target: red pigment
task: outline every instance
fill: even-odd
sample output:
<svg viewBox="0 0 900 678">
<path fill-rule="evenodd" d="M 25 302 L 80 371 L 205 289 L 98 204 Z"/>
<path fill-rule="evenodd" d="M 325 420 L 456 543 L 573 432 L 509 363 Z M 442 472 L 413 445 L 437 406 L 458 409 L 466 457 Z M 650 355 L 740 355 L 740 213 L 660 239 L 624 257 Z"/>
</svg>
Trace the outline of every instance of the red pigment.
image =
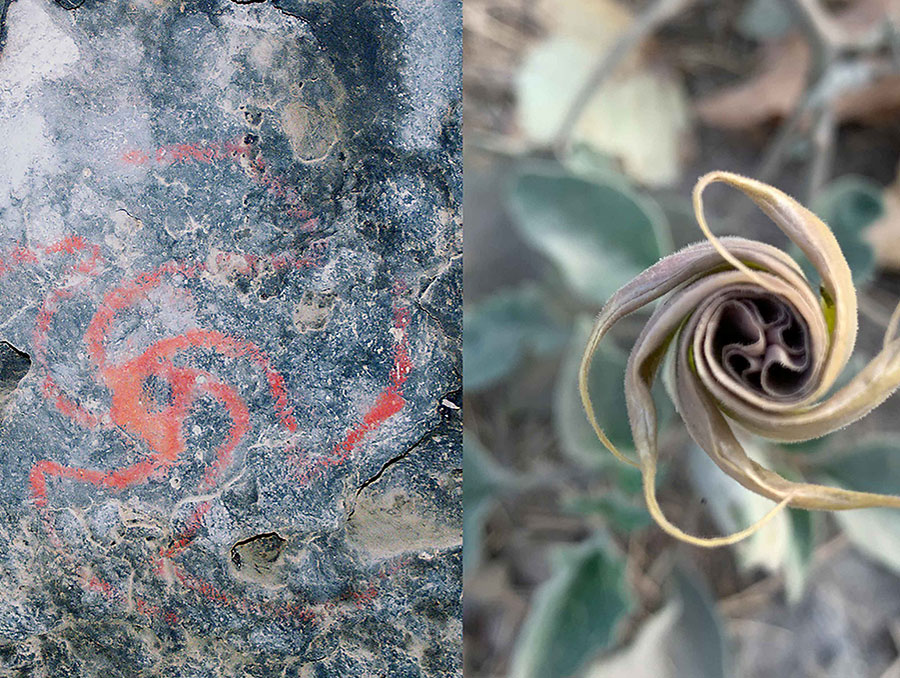
<svg viewBox="0 0 900 678">
<path fill-rule="evenodd" d="M 160 285 L 164 275 L 182 274 L 186 277 L 196 277 L 202 265 L 168 262 L 154 271 L 142 274 L 108 293 L 90 322 L 84 338 L 88 352 L 111 396 L 110 424 L 145 442 L 150 450 L 149 457 L 130 466 L 105 472 L 37 464 L 31 475 L 41 475 L 40 483 L 32 485 L 37 505 L 46 505 L 46 474 L 75 479 L 118 490 L 144 482 L 153 474 L 171 467 L 186 449 L 182 429 L 194 401 L 205 394 L 221 402 L 231 421 L 225 440 L 216 450 L 215 459 L 207 469 L 198 491 L 207 491 L 214 487 L 218 476 L 231 463 L 233 451 L 250 428 L 249 412 L 243 400 L 234 389 L 208 372 L 174 364 L 176 355 L 192 348 L 213 350 L 227 357 L 245 357 L 258 366 L 265 374 L 279 419 L 289 431 L 296 431 L 296 424 L 281 375 L 271 366 L 266 355 L 254 344 L 215 331 L 195 330 L 154 343 L 139 356 L 120 364 L 109 364 L 104 344 L 112 322 L 118 313 L 145 299 L 150 291 Z M 96 426 L 98 418 L 82 409 L 48 377 L 43 391 L 62 412 L 88 429 Z M 47 298 L 36 323 L 34 344 L 42 358 L 51 320 L 58 307 L 58 300 L 68 295 L 53 293 Z M 143 384 L 152 375 L 171 387 L 171 400 L 161 407 L 146 397 Z"/>
<path fill-rule="evenodd" d="M 287 178 L 272 171 L 268 166 L 259 149 L 245 142 L 243 138 L 229 141 L 199 141 L 191 143 L 181 143 L 160 147 L 151 152 L 135 149 L 124 152 L 120 157 L 121 161 L 126 164 L 140 166 L 151 164 L 166 166 L 181 164 L 199 163 L 208 165 L 223 161 L 236 162 L 246 169 L 254 181 L 265 187 L 267 193 L 276 198 L 286 206 L 286 213 L 290 216 L 305 222 L 299 226 L 304 230 L 312 230 L 317 227 L 318 221 L 305 206 L 301 195 L 290 183 Z"/>
<path fill-rule="evenodd" d="M 395 309 L 394 328 L 402 331 L 402 338 L 395 346 L 393 364 L 388 385 L 377 396 L 375 404 L 365 413 L 360 424 L 348 431 L 343 439 L 333 447 L 329 455 L 304 463 L 294 453 L 290 457 L 295 466 L 293 474 L 297 481 L 304 484 L 322 474 L 326 468 L 339 465 L 347 461 L 358 444 L 369 434 L 375 431 L 386 421 L 401 410 L 406 402 L 402 396 L 402 389 L 412 368 L 412 363 L 409 356 L 406 332 L 410 318 L 409 310 L 405 308 Z"/>
<path fill-rule="evenodd" d="M 116 314 L 140 301 L 168 275 L 180 274 L 195 278 L 204 265 L 169 262 L 154 271 L 140 275 L 107 294 L 88 327 L 84 339 L 88 352 L 112 398 L 110 412 L 102 418 L 89 412 L 69 396 L 47 374 L 42 385 L 43 393 L 63 414 L 85 428 L 116 427 L 144 441 L 150 450 L 148 457 L 130 466 L 106 471 L 67 467 L 46 459 L 35 463 L 29 477 L 33 498 L 52 542 L 74 567 L 74 558 L 67 552 L 55 532 L 47 507 L 47 477 L 66 478 L 116 490 L 146 482 L 152 474 L 167 470 L 185 450 L 181 429 L 195 399 L 205 394 L 221 402 L 232 421 L 225 441 L 218 447 L 198 489 L 205 491 L 214 487 L 220 472 L 232 462 L 232 452 L 250 427 L 248 408 L 234 389 L 205 371 L 174 364 L 175 355 L 195 347 L 215 351 L 229 358 L 247 358 L 264 372 L 279 420 L 291 433 L 297 430 L 282 375 L 272 368 L 266 355 L 252 343 L 219 332 L 196 329 L 155 343 L 140 355 L 121 364 L 110 364 L 105 349 L 106 338 Z M 348 432 L 329 457 L 316 461 L 316 469 L 343 463 L 358 443 L 404 406 L 401 390 L 412 367 L 405 334 L 410 312 L 402 308 L 395 313 L 395 327 L 405 332 L 396 347 L 390 381 L 357 427 Z M 234 605 L 243 611 L 301 621 L 316 621 L 316 616 L 310 609 L 291 604 L 278 604 L 231 599 L 213 586 L 186 573 L 179 565 L 172 565 L 178 581 L 204 598 L 219 604 Z M 90 251 L 91 257 L 75 264 L 71 273 L 96 274 L 100 258 L 99 248 L 76 236 L 71 236 L 41 249 L 17 247 L 0 260 L 0 276 L 23 264 L 39 262 L 41 255 Z M 46 369 L 46 337 L 60 301 L 72 297 L 70 289 L 58 288 L 46 298 L 38 314 L 33 337 L 37 361 Z M 161 569 L 163 558 L 172 558 L 182 552 L 193 540 L 211 506 L 209 501 L 199 504 L 188 519 L 185 528 L 157 558 L 157 570 Z M 167 404 L 149 403 L 143 391 L 144 380 L 150 375 L 170 384 L 172 396 Z M 82 582 L 85 588 L 100 592 L 107 598 L 121 603 L 123 593 L 111 584 L 94 575 Z M 175 615 L 136 596 L 133 601 L 136 612 L 175 624 Z M 359 608 L 377 597 L 377 587 L 373 584 L 349 595 Z M 272 265 L 310 266 L 310 259 L 278 255 Z M 216 155 L 179 149 L 177 157 L 214 159 Z M 323 609 L 332 609 L 337 603 L 326 603 Z"/>
</svg>

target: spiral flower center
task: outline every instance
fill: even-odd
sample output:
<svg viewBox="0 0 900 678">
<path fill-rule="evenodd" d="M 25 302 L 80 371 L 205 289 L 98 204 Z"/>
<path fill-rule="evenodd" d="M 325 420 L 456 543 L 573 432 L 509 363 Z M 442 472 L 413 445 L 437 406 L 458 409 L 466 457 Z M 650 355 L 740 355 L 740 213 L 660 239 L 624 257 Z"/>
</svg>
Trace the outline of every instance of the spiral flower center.
<svg viewBox="0 0 900 678">
<path fill-rule="evenodd" d="M 777 399 L 793 398 L 802 395 L 809 381 L 812 370 L 809 335 L 807 325 L 790 305 L 771 295 L 726 300 L 719 307 L 712 324 L 714 350 L 722 366 L 733 379 L 756 392 Z"/>
</svg>

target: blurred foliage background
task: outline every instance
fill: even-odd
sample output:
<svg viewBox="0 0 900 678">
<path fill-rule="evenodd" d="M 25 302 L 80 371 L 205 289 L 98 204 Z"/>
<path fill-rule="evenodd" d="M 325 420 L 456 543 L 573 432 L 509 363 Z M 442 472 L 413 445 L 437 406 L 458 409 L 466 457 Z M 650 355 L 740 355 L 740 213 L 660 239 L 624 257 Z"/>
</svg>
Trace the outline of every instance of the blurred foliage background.
<svg viewBox="0 0 900 678">
<path fill-rule="evenodd" d="M 900 297 L 900 52 L 898 1 L 887 0 L 464 0 L 465 174 L 465 675 L 475 677 L 566 678 L 900 677 L 900 512 L 877 508 L 829 515 L 790 510 L 737 547 L 707 551 L 676 543 L 656 528 L 642 504 L 639 473 L 618 463 L 597 441 L 582 413 L 575 373 L 593 316 L 614 290 L 661 256 L 700 238 L 688 200 L 695 178 L 712 169 L 731 170 L 773 183 L 812 207 L 835 231 L 851 264 L 860 296 L 861 332 L 850 374 L 877 353 L 888 317 Z M 790 446 L 750 439 L 754 457 L 789 477 L 879 492 L 900 493 L 900 402 L 896 395 L 863 421 L 824 439 Z M 745 527 L 772 506 L 726 477 L 690 440 L 662 392 L 660 501 L 669 518 L 693 534 L 712 535 Z M 631 446 L 622 388 L 626 355 L 646 315 L 624 321 L 596 358 L 592 388 L 601 421 L 614 441 L 626 450 Z M 739 234 L 789 247 L 776 228 L 728 189 L 713 188 L 706 201 L 717 232 Z"/>
</svg>

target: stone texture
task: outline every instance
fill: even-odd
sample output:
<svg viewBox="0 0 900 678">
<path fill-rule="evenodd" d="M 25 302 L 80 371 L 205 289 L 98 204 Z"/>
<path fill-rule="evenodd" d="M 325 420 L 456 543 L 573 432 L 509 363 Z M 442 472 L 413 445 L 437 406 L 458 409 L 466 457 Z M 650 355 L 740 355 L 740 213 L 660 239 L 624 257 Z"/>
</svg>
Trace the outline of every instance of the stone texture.
<svg viewBox="0 0 900 678">
<path fill-rule="evenodd" d="M 461 421 L 460 417 L 461 191 L 461 8 L 458 0 L 199 2 L 0 0 L 0 130 L 0 469 L 0 674 L 20 676 L 445 676 L 461 674 Z"/>
</svg>

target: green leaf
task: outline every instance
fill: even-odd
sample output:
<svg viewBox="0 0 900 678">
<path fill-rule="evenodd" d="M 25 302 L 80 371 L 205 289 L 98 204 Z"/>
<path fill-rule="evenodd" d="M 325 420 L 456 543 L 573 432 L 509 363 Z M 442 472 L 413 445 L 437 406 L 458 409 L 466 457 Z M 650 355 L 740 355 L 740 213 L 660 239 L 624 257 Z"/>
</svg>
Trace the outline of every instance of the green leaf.
<svg viewBox="0 0 900 678">
<path fill-rule="evenodd" d="M 591 658 L 611 645 L 616 627 L 631 608 L 631 601 L 624 580 L 624 562 L 611 554 L 606 538 L 599 537 L 566 551 L 556 564 L 554 574 L 536 592 L 528 615 L 517 640 L 510 674 L 511 678 L 571 678 Z"/>
<path fill-rule="evenodd" d="M 862 442 L 852 451 L 822 465 L 820 469 L 825 476 L 823 482 L 836 483 L 848 489 L 893 494 L 900 494 L 900 442 L 887 438 L 873 438 Z M 900 510 L 888 508 L 869 508 L 834 512 L 835 518 L 852 543 L 862 552 L 900 574 Z"/>
<path fill-rule="evenodd" d="M 613 158 L 595 151 L 583 144 L 575 144 L 562 162 L 564 169 L 577 177 L 597 184 L 616 188 L 625 194 L 635 196 L 651 220 L 661 256 L 671 253 L 673 249 L 670 212 L 660 198 L 644 193 L 637 193 L 629 178 L 621 173 L 618 162 Z M 680 206 L 687 206 L 689 218 L 695 230 L 698 229 L 689 199 L 683 197 Z M 544 166 L 550 168 L 554 166 L 548 163 Z M 677 213 L 676 218 L 682 218 L 682 214 Z"/>
<path fill-rule="evenodd" d="M 689 107 L 684 89 L 671 70 L 632 69 L 607 80 L 592 96 L 572 133 L 572 141 L 617 159 L 627 175 L 644 185 L 657 186 L 672 185 L 679 177 L 685 135 L 689 127 Z M 571 37 L 554 37 L 532 50 L 520 69 L 516 84 L 519 122 L 527 137 L 540 146 L 553 141 L 576 97 L 587 80 L 603 50 L 587 41 Z"/>
<path fill-rule="evenodd" d="M 475 571 L 482 561 L 484 523 L 491 509 L 491 502 L 484 501 L 474 505 L 465 507 L 463 515 L 463 567 L 464 579 L 468 579 Z"/>
<path fill-rule="evenodd" d="M 550 302 L 545 293 L 534 284 L 528 283 L 519 287 L 499 292 L 473 308 L 466 310 L 464 318 L 464 386 L 467 391 L 475 392 L 496 384 L 516 368 L 526 353 L 530 352 L 539 355 L 551 354 L 564 344 L 567 332 L 560 321 L 553 313 Z"/>
<path fill-rule="evenodd" d="M 615 471 L 617 487 L 627 495 L 643 497 L 643 476 L 641 470 L 636 467 L 619 463 Z M 668 471 L 668 466 L 666 462 L 660 461 L 657 468 L 656 483 L 657 488 L 661 487 Z M 673 410 L 670 406 L 666 411 L 670 414 Z"/>
<path fill-rule="evenodd" d="M 562 450 L 570 459 L 587 468 L 599 468 L 613 464 L 620 464 L 598 439 L 585 414 L 578 388 L 578 376 L 582 355 L 592 327 L 592 318 L 582 315 L 576 323 L 564 361 L 560 369 L 554 389 L 553 414 L 553 425 Z M 610 440 L 620 449 L 626 452 L 634 449 L 624 396 L 624 376 L 627 356 L 608 341 L 602 343 L 595 354 L 589 379 L 589 388 L 597 418 Z"/>
<path fill-rule="evenodd" d="M 869 508 L 835 512 L 835 518 L 843 531 L 860 552 L 900 574 L 900 516 L 897 509 L 881 508 Z"/>
<path fill-rule="evenodd" d="M 854 283 L 859 284 L 870 279 L 875 269 L 874 253 L 871 245 L 862 238 L 862 232 L 883 214 L 883 188 L 871 180 L 861 177 L 848 175 L 834 181 L 824 188 L 812 203 L 811 208 L 832 230 L 844 254 L 851 269 Z"/>
<path fill-rule="evenodd" d="M 659 239 L 668 242 L 667 227 L 663 213 L 655 204 L 621 185 L 596 182 L 573 176 L 556 167 L 539 165 L 521 172 L 514 180 L 510 195 L 510 205 L 515 224 L 526 241 L 556 264 L 570 288 L 586 301 L 602 304 L 620 287 L 659 259 L 663 251 Z"/>
<path fill-rule="evenodd" d="M 627 177 L 622 174 L 619 168 L 619 164 L 615 158 L 595 150 L 584 144 L 575 144 L 563 160 L 562 163 L 566 170 L 579 177 L 602 184 L 617 186 L 627 190 L 632 190 L 632 185 Z"/>
<path fill-rule="evenodd" d="M 630 534 L 649 526 L 652 522 L 651 517 L 644 504 L 637 502 L 620 491 L 613 491 L 598 497 L 580 497 L 572 501 L 566 508 L 573 513 L 586 514 L 599 514 L 605 518 L 610 528 L 623 533 Z"/>
<path fill-rule="evenodd" d="M 673 643 L 681 613 L 680 601 L 675 600 L 670 602 L 661 610 L 645 620 L 631 645 L 612 656 L 594 663 L 585 674 L 585 678 L 680 678 L 683 674 L 673 673 L 674 668 L 669 658 L 669 648 Z M 692 675 L 691 678 L 706 678 L 702 676 L 696 677 Z"/>
<path fill-rule="evenodd" d="M 805 589 L 815 543 L 813 524 L 816 514 L 811 511 L 796 509 L 788 509 L 788 514 L 791 521 L 792 537 L 788 554 L 784 565 L 785 585 L 788 601 L 793 603 L 799 601 Z"/>
<path fill-rule="evenodd" d="M 536 143 L 543 144 L 551 143 L 583 84 L 589 75 L 593 56 L 590 49 L 573 39 L 552 40 L 539 46 L 529 54 L 518 73 L 517 86 L 518 117 L 525 134 Z"/>
<path fill-rule="evenodd" d="M 666 193 L 653 196 L 655 201 L 662 211 L 669 226 L 670 240 L 684 245 L 695 242 L 702 237 L 690 198 L 683 194 Z M 674 251 L 674 244 L 670 244 L 667 251 Z"/>
<path fill-rule="evenodd" d="M 900 443 L 890 438 L 873 437 L 862 442 L 852 450 L 824 462 L 817 468 L 843 486 L 855 490 L 889 494 L 900 494 Z"/>
<path fill-rule="evenodd" d="M 681 602 L 682 610 L 678 625 L 676 640 L 670 652 L 670 657 L 674 665 L 679 666 L 676 676 L 690 676 L 696 678 L 732 678 L 731 659 L 727 647 L 727 640 L 715 603 L 703 580 L 676 569 L 674 580 L 677 595 Z"/>
<path fill-rule="evenodd" d="M 483 501 L 494 497 L 500 492 L 513 486 L 516 482 L 516 478 L 508 471 L 499 465 L 476 437 L 472 433 L 464 432 L 463 485 L 463 499 L 465 510 Z"/>
<path fill-rule="evenodd" d="M 464 532 L 463 565 L 466 576 L 477 566 L 481 558 L 481 540 L 484 521 L 497 496 L 515 484 L 515 478 L 495 462 L 477 438 L 472 434 L 464 431 L 463 480 Z"/>
<path fill-rule="evenodd" d="M 820 451 L 828 444 L 829 436 L 822 437 L 800 442 L 785 443 L 783 442 L 778 444 L 790 453 L 797 453 L 807 455 L 811 455 Z"/>
<path fill-rule="evenodd" d="M 700 580 L 676 570 L 673 580 L 673 597 L 663 609 L 645 621 L 632 644 L 617 654 L 593 664 L 584 678 L 731 678 L 732 661 L 728 651 L 726 638 L 713 600 Z"/>
<path fill-rule="evenodd" d="M 559 371 L 554 389 L 553 412 L 553 426 L 562 451 L 568 457 L 583 467 L 594 469 L 609 467 L 622 470 L 622 483 L 635 485 L 640 493 L 641 481 L 640 472 L 619 462 L 599 441 L 585 414 L 578 389 L 578 376 L 582 355 L 591 331 L 593 320 L 590 316 L 580 316 L 576 320 L 569 346 Z M 627 455 L 634 448 L 624 395 L 624 379 L 627 355 L 608 340 L 601 343 L 594 356 L 589 377 L 589 390 L 597 419 L 612 443 Z M 657 382 L 653 392 L 657 411 L 659 431 L 665 427 L 674 411 L 671 402 L 665 394 L 661 382 Z"/>
<path fill-rule="evenodd" d="M 722 534 L 729 534 L 745 528 L 760 518 L 773 507 L 773 502 L 745 488 L 719 468 L 702 449 L 695 445 L 691 445 L 688 452 L 688 469 L 690 480 L 697 493 L 696 501 L 704 503 Z M 780 512 L 766 526 L 735 546 L 738 565 L 746 572 L 760 566 L 769 571 L 776 571 L 785 566 L 791 556 L 793 534 L 791 520 L 786 512 Z M 741 440 L 749 456 L 761 464 L 768 466 L 764 450 L 750 441 Z"/>
<path fill-rule="evenodd" d="M 873 560 L 900 574 L 900 522 L 897 509 L 881 508 L 869 508 L 835 512 L 835 519 L 852 544 L 861 552 Z"/>
<path fill-rule="evenodd" d="M 741 35 L 749 39 L 765 42 L 784 37 L 792 27 L 792 17 L 785 3 L 781 0 L 752 0 L 746 4 L 737 21 L 736 28 Z"/>
</svg>

